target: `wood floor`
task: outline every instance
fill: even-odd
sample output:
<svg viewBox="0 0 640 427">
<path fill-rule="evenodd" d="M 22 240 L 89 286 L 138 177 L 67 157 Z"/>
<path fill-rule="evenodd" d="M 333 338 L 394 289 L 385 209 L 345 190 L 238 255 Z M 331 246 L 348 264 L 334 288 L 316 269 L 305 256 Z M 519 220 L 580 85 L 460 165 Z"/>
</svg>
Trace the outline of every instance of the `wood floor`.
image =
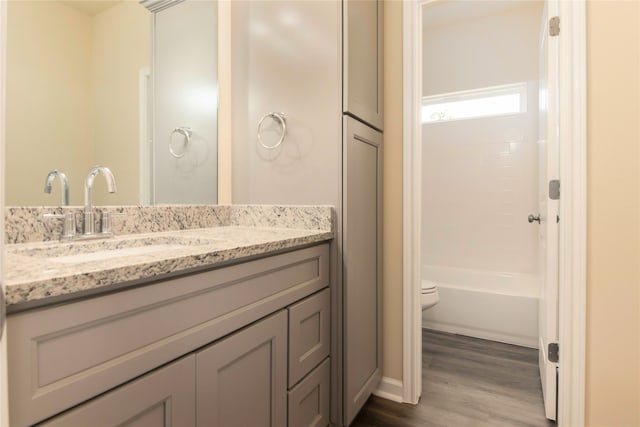
<svg viewBox="0 0 640 427">
<path fill-rule="evenodd" d="M 537 350 L 473 338 L 437 332 L 423 329 L 423 373 L 422 377 L 423 391 L 419 405 L 400 404 L 372 396 L 353 423 L 352 427 L 419 427 L 441 426 L 445 427 L 552 426 L 556 424 L 545 419 L 538 369 Z"/>
</svg>

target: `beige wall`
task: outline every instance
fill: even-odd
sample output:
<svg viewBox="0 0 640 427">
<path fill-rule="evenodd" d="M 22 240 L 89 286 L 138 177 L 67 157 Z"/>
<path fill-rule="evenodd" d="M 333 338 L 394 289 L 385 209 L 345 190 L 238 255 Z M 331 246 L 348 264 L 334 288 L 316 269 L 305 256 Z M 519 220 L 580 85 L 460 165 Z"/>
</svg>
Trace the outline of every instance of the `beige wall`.
<svg viewBox="0 0 640 427">
<path fill-rule="evenodd" d="M 111 195 L 106 192 L 106 186 L 103 179 L 96 180 L 97 186 L 104 185 L 95 191 L 96 204 L 137 204 L 139 200 L 139 82 L 140 70 L 150 66 L 150 23 L 151 18 L 149 12 L 136 1 L 123 1 L 99 14 L 94 17 L 92 29 L 93 41 L 92 58 L 93 120 L 95 152 L 94 163 L 109 166 L 114 174 L 119 185 L 117 193 Z"/>
<path fill-rule="evenodd" d="M 12 0 L 8 4 L 6 126 L 6 205 L 60 205 L 59 184 L 55 183 L 53 195 L 43 194 L 44 178 L 52 168 L 60 169 L 68 176 L 70 184 L 70 205 L 83 204 L 83 182 L 89 168 L 96 163 L 112 167 L 118 184 L 118 192 L 114 195 L 107 195 L 104 180 L 96 179 L 95 204 L 137 204 L 139 200 L 138 93 L 139 69 L 150 66 L 150 13 L 136 1 L 123 1 L 93 17 L 69 5 L 53 1 Z"/>
<path fill-rule="evenodd" d="M 640 1 L 589 1 L 587 10 L 588 66 L 588 248 L 586 424 L 591 427 L 640 426 L 640 125 Z M 400 32 L 401 26 L 400 2 L 388 1 L 385 5 L 385 150 L 385 241 L 384 256 L 385 318 L 384 375 L 401 380 L 402 367 L 401 332 L 401 268 L 402 256 L 400 243 L 402 215 L 401 198 L 401 106 L 399 98 L 402 77 Z"/>
<path fill-rule="evenodd" d="M 384 100 L 383 202 L 383 316 L 384 320 L 383 333 L 383 376 L 402 380 L 402 361 L 403 355 L 402 344 L 402 303 L 403 299 L 402 284 L 402 250 L 403 238 L 402 198 L 403 130 L 402 41 L 402 1 L 386 0 L 384 4 Z"/>
<path fill-rule="evenodd" d="M 88 144 L 92 136 L 91 125 L 91 82 L 90 78 L 91 18 L 78 11 L 52 1 L 9 1 L 8 6 L 7 43 L 6 142 L 5 199 L 7 205 L 60 205 L 59 183 L 55 182 L 54 193 L 50 195 L 43 194 L 44 180 L 49 170 L 56 168 L 63 170 L 75 186 L 71 193 L 71 203 L 80 204 L 82 196 L 78 186 L 93 156 L 92 144 Z"/>
<path fill-rule="evenodd" d="M 589 1 L 587 10 L 588 44 L 588 248 L 586 424 L 593 427 L 640 426 L 640 169 L 640 2 Z"/>
</svg>

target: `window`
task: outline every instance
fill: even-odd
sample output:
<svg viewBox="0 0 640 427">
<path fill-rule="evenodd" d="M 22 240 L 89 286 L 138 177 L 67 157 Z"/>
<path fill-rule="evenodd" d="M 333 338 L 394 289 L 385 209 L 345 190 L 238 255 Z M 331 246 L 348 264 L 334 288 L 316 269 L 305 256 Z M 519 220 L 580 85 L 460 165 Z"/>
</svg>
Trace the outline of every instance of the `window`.
<svg viewBox="0 0 640 427">
<path fill-rule="evenodd" d="M 423 97 L 421 115 L 423 123 L 429 123 L 469 119 L 484 117 L 515 114 L 526 112 L 526 82 L 508 85 L 491 87 L 459 92 Z"/>
</svg>

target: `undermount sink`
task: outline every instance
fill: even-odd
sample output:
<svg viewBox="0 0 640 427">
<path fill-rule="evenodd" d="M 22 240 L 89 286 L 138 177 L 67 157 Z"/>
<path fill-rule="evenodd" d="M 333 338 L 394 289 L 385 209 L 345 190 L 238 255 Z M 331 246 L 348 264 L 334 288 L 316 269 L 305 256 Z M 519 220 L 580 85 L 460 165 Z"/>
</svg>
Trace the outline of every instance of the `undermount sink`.
<svg viewBox="0 0 640 427">
<path fill-rule="evenodd" d="M 67 264 L 98 261 L 118 258 L 153 254 L 153 253 L 184 249 L 186 247 L 214 245 L 225 241 L 220 239 L 179 236 L 157 236 L 155 237 L 148 237 L 117 239 L 110 239 L 87 241 L 66 242 L 44 247 L 26 248 L 15 249 L 7 248 L 9 252 L 18 255 L 47 259 L 53 262 Z"/>
</svg>

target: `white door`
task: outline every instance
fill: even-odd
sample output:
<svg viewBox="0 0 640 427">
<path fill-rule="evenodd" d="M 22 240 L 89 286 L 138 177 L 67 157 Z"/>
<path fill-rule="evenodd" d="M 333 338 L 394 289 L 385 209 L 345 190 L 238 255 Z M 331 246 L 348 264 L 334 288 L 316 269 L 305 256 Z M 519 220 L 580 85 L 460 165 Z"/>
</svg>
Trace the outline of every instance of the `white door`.
<svg viewBox="0 0 640 427">
<path fill-rule="evenodd" d="M 539 365 L 546 417 L 555 420 L 557 415 L 557 375 L 558 363 L 550 360 L 556 360 L 549 353 L 549 344 L 558 343 L 558 229 L 559 201 L 550 189 L 550 182 L 559 179 L 558 122 L 558 37 L 549 34 L 550 17 L 557 16 L 558 7 L 557 0 L 545 1 L 542 23 L 540 55 L 539 110 L 539 217 L 539 252 L 541 279 L 542 284 L 539 305 Z M 538 222 L 533 223 L 537 226 Z"/>
</svg>

